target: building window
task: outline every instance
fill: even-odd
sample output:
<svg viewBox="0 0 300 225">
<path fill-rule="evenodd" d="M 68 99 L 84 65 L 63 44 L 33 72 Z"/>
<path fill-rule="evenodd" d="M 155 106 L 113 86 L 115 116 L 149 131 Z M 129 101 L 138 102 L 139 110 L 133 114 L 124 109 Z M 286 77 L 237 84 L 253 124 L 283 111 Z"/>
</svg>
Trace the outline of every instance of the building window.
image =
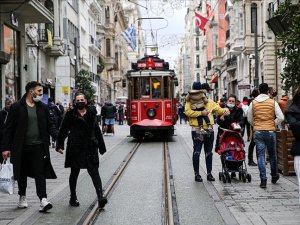
<svg viewBox="0 0 300 225">
<path fill-rule="evenodd" d="M 107 57 L 111 57 L 111 46 L 110 39 L 106 39 L 106 55 Z"/>
<path fill-rule="evenodd" d="M 196 49 L 198 52 L 200 48 L 199 45 L 199 39 L 200 38 L 196 37 Z"/>
<path fill-rule="evenodd" d="M 257 5 L 256 3 L 252 3 L 251 6 L 251 33 L 255 33 L 255 31 L 257 28 Z"/>
<path fill-rule="evenodd" d="M 20 95 L 20 48 L 19 44 L 20 42 L 20 36 L 19 32 L 16 31 L 5 25 L 3 27 L 3 38 L 4 52 L 10 55 L 10 59 L 8 63 L 2 66 L 4 74 L 5 80 L 5 85 L 0 85 L 5 87 L 5 96 L 6 98 L 10 98 L 14 100 L 18 100 L 21 96 Z"/>
<path fill-rule="evenodd" d="M 196 55 L 196 68 L 200 68 L 200 59 L 199 55 Z"/>
<path fill-rule="evenodd" d="M 244 26 L 243 25 L 243 15 L 241 12 L 239 15 L 239 31 L 240 35 L 243 35 Z"/>
<path fill-rule="evenodd" d="M 274 3 L 272 2 L 268 4 L 268 17 L 269 19 L 273 17 L 274 11 Z"/>
<path fill-rule="evenodd" d="M 68 0 L 69 6 L 70 4 L 72 8 L 77 12 L 78 12 L 78 1 L 76 0 Z"/>
<path fill-rule="evenodd" d="M 197 82 L 200 82 L 200 74 L 198 72 L 196 76 Z"/>
<path fill-rule="evenodd" d="M 108 23 L 110 22 L 110 9 L 108 5 L 105 9 L 105 22 Z"/>
</svg>

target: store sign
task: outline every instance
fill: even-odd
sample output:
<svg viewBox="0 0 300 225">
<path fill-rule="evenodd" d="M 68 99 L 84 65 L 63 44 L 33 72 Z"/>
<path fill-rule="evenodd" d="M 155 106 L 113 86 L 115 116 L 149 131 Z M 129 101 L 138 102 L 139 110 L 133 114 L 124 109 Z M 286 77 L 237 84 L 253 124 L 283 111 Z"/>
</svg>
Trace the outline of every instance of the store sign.
<svg viewBox="0 0 300 225">
<path fill-rule="evenodd" d="M 13 26 L 18 27 L 18 21 L 17 16 L 13 13 L 11 13 L 11 22 Z"/>
<path fill-rule="evenodd" d="M 249 89 L 251 88 L 251 85 L 238 85 L 238 90 Z"/>
</svg>

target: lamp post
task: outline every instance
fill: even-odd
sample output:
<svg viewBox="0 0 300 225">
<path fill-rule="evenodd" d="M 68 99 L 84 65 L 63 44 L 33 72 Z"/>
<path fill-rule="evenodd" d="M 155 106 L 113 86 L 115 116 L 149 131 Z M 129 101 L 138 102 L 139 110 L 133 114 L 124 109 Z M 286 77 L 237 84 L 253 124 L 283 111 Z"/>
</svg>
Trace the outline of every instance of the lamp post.
<svg viewBox="0 0 300 225">
<path fill-rule="evenodd" d="M 251 6 L 251 21 L 254 33 L 255 44 L 254 48 L 255 56 L 255 70 L 254 83 L 254 87 L 257 88 L 258 88 L 259 79 L 258 74 L 258 43 L 257 26 L 257 5 L 256 3 L 252 3 Z"/>
</svg>

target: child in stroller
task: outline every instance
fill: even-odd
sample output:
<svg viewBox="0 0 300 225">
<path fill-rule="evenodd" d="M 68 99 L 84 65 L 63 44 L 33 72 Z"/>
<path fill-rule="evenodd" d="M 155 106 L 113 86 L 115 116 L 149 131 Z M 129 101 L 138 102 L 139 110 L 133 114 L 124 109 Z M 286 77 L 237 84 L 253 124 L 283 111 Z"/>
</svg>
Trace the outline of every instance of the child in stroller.
<svg viewBox="0 0 300 225">
<path fill-rule="evenodd" d="M 251 183 L 251 175 L 247 171 L 245 160 L 244 141 L 239 131 L 223 129 L 221 128 L 224 131 L 220 137 L 220 149 L 217 151 L 220 157 L 222 164 L 222 172 L 219 172 L 219 181 L 223 180 L 224 184 L 225 182 L 231 183 L 231 179 L 235 177 L 235 172 L 239 172 L 239 180 L 243 180 L 243 182 L 246 182 L 246 178 Z M 229 174 L 231 171 L 231 177 Z M 244 166 L 242 166 L 245 165 L 245 169 Z"/>
</svg>

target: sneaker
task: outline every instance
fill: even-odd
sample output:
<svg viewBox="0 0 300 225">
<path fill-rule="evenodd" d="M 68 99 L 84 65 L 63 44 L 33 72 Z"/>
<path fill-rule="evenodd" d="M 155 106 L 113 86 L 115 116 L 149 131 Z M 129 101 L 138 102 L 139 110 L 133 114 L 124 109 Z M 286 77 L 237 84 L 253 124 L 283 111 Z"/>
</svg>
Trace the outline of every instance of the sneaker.
<svg viewBox="0 0 300 225">
<path fill-rule="evenodd" d="M 276 176 L 272 177 L 271 181 L 273 184 L 277 184 L 276 183 L 279 179 L 280 178 L 279 174 Z"/>
<path fill-rule="evenodd" d="M 98 206 L 100 209 L 104 208 L 104 207 L 107 203 L 108 202 L 106 197 L 102 197 L 99 201 L 98 199 Z"/>
<path fill-rule="evenodd" d="M 266 188 L 267 184 L 267 180 L 261 180 L 260 187 L 261 188 Z"/>
<path fill-rule="evenodd" d="M 79 201 L 78 201 L 77 197 L 71 197 L 69 201 L 70 206 L 75 207 L 79 207 L 80 205 Z"/>
<path fill-rule="evenodd" d="M 207 180 L 210 181 L 215 181 L 215 178 L 211 175 L 213 174 L 208 174 L 207 176 Z"/>
<path fill-rule="evenodd" d="M 203 181 L 201 175 L 197 174 L 195 176 L 195 181 L 198 182 L 202 182 Z"/>
<path fill-rule="evenodd" d="M 253 161 L 249 161 L 248 164 L 250 166 L 257 166 L 257 164 Z"/>
<path fill-rule="evenodd" d="M 28 206 L 27 199 L 26 201 L 26 196 L 24 196 L 20 195 L 19 199 L 18 208 L 27 208 Z"/>
<path fill-rule="evenodd" d="M 42 198 L 40 205 L 40 207 L 39 211 L 42 212 L 46 212 L 46 211 L 51 209 L 53 207 L 51 203 L 45 198 Z"/>
</svg>

